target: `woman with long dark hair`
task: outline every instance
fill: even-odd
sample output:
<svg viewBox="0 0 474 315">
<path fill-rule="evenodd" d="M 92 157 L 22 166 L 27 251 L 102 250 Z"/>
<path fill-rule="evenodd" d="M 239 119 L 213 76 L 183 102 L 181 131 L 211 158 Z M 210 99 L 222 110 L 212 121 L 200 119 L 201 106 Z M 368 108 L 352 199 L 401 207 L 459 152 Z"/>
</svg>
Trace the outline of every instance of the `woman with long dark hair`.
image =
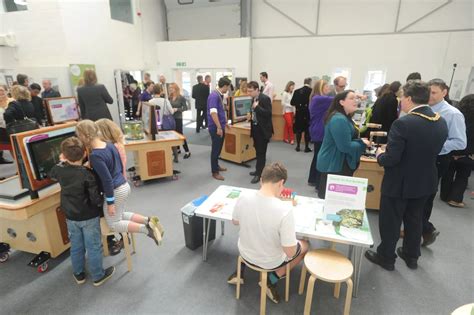
<svg viewBox="0 0 474 315">
<path fill-rule="evenodd" d="M 336 95 L 329 108 L 325 118 L 324 138 L 317 159 L 317 170 L 321 172 L 321 176 L 318 193 L 318 198 L 325 199 L 327 176 L 331 174 L 347 176 L 352 176 L 359 164 L 360 157 L 364 152 L 369 143 L 368 139 L 359 139 L 359 133 L 357 128 L 351 117 L 357 109 L 356 95 L 353 90 L 348 90 Z"/>
<path fill-rule="evenodd" d="M 453 154 L 448 172 L 441 180 L 440 198 L 445 201 L 451 206 L 461 208 L 465 207 L 463 200 L 463 196 L 468 184 L 468 179 L 470 176 L 474 163 L 474 94 L 471 94 L 464 97 L 459 103 L 458 108 L 464 116 L 466 126 L 467 146 L 464 150 L 458 151 L 454 151 Z"/>
<path fill-rule="evenodd" d="M 314 186 L 319 190 L 320 172 L 316 170 L 317 161 L 317 157 L 321 147 L 324 136 L 324 118 L 334 98 L 334 97 L 326 95 L 330 92 L 330 88 L 327 82 L 323 80 L 318 80 L 314 86 L 310 98 L 309 113 L 310 111 L 310 125 L 309 129 L 312 143 L 314 144 L 314 153 L 309 173 L 308 182 L 309 185 Z"/>
</svg>

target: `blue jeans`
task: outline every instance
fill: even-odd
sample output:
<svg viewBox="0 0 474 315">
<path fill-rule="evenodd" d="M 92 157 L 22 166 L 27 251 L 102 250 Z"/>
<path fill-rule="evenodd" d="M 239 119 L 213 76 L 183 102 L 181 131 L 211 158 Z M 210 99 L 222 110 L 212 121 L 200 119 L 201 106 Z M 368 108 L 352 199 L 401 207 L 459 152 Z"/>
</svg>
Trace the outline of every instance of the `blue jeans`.
<svg viewBox="0 0 474 315">
<path fill-rule="evenodd" d="M 212 173 L 218 173 L 219 171 L 218 159 L 220 155 L 223 146 L 225 134 L 223 130 L 223 134 L 221 138 L 217 133 L 217 129 L 215 128 L 209 128 L 209 132 L 211 136 L 212 143 L 211 156 L 211 169 Z"/>
<path fill-rule="evenodd" d="M 94 282 L 100 279 L 106 274 L 103 268 L 103 251 L 101 237 L 100 218 L 96 217 L 85 221 L 78 221 L 66 220 L 67 224 L 71 246 L 70 253 L 73 269 L 73 273 L 77 275 L 85 271 L 85 255 L 87 251 L 88 259 L 89 271 Z"/>
</svg>

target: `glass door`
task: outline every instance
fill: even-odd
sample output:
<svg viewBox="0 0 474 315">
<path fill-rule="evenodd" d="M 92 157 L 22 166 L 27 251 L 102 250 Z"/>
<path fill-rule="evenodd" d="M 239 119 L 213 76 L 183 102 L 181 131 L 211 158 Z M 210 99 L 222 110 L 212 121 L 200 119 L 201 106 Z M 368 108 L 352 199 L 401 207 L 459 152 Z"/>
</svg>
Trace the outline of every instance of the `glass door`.
<svg viewBox="0 0 474 315">
<path fill-rule="evenodd" d="M 192 99 L 192 88 L 197 82 L 197 76 L 200 75 L 204 78 L 208 75 L 212 76 L 211 77 L 211 90 L 216 88 L 218 80 L 226 75 L 231 81 L 234 79 L 234 69 L 230 68 L 224 69 L 220 68 L 216 69 L 206 68 L 195 68 L 193 69 L 174 69 L 173 74 L 173 81 L 177 83 L 180 87 L 183 95 L 188 101 L 190 105 L 191 110 L 187 111 L 183 113 L 183 120 L 194 121 L 196 120 L 196 113 L 194 103 L 194 99 Z M 194 128 L 193 126 L 189 125 L 187 127 Z"/>
</svg>

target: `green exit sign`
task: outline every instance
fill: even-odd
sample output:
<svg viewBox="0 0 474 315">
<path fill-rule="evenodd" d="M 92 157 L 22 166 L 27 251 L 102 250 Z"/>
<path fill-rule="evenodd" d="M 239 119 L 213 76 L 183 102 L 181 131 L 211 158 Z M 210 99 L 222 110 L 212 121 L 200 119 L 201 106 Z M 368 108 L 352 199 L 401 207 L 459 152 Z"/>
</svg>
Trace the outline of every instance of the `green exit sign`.
<svg viewBox="0 0 474 315">
<path fill-rule="evenodd" d="M 179 67 L 186 67 L 186 62 L 176 62 L 176 66 Z"/>
</svg>

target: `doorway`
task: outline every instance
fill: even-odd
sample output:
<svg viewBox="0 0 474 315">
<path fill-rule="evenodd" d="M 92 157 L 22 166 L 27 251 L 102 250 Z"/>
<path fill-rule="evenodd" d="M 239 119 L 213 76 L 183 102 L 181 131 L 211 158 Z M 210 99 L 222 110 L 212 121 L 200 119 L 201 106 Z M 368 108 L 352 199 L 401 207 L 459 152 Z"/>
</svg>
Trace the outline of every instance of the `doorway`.
<svg viewBox="0 0 474 315">
<path fill-rule="evenodd" d="M 192 109 L 183 113 L 183 118 L 184 122 L 188 128 L 195 128 L 196 114 L 194 103 L 194 99 L 192 97 L 192 89 L 193 85 L 197 84 L 197 76 L 202 75 L 204 79 L 206 75 L 210 75 L 212 79 L 211 82 L 211 88 L 213 89 L 217 87 L 217 83 L 220 78 L 227 76 L 232 82 L 234 77 L 234 68 L 191 68 L 189 69 L 173 69 L 173 81 L 181 88 L 183 95 L 187 100 L 191 106 L 189 107 Z"/>
</svg>

